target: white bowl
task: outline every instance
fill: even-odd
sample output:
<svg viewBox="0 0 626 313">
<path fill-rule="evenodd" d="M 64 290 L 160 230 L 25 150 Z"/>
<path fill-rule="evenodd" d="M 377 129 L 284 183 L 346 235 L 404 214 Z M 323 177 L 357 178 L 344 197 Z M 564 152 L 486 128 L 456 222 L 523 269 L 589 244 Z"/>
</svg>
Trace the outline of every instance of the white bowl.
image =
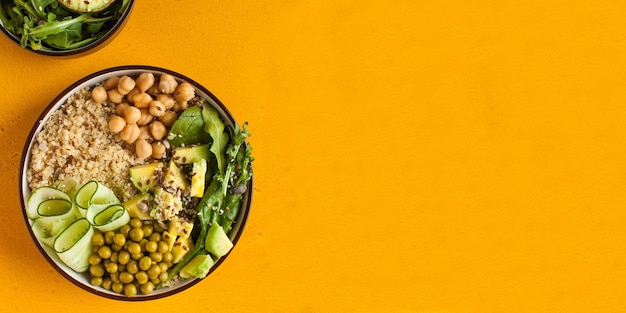
<svg viewBox="0 0 626 313">
<path fill-rule="evenodd" d="M 101 296 L 113 299 L 131 301 L 157 299 L 177 293 L 194 285 L 201 280 L 197 278 L 187 279 L 173 286 L 155 290 L 147 295 L 138 294 L 133 297 L 128 297 L 100 287 L 91 286 L 87 273 L 77 273 L 61 262 L 54 250 L 38 240 L 31 228 L 32 223 L 26 213 L 26 204 L 31 192 L 26 177 L 26 173 L 31 157 L 31 150 L 35 141 L 36 134 L 42 130 L 44 124 L 53 112 L 59 108 L 73 94 L 86 87 L 95 85 L 113 76 L 134 75 L 144 72 L 152 72 L 156 76 L 162 74 L 169 74 L 181 81 L 187 82 L 195 87 L 197 95 L 207 100 L 219 113 L 223 122 L 228 126 L 235 126 L 235 120 L 226 107 L 209 91 L 201 85 L 189 78 L 170 70 L 151 66 L 131 65 L 105 69 L 87 76 L 79 80 L 60 93 L 44 110 L 30 132 L 25 144 L 21 158 L 20 169 L 19 191 L 23 216 L 30 234 L 36 246 L 44 257 L 55 270 L 71 282 L 89 292 Z M 240 211 L 228 235 L 231 241 L 236 244 L 244 229 L 248 216 L 251 204 L 253 179 L 250 179 L 247 190 L 242 199 Z M 225 260 L 228 254 L 219 259 L 211 269 L 208 276 Z"/>
</svg>

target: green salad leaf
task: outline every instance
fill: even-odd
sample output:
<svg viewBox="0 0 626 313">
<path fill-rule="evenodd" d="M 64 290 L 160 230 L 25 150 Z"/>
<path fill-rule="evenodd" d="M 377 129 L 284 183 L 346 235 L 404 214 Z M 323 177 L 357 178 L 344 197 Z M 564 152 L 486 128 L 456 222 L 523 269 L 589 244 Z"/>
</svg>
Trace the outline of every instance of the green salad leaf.
<svg viewBox="0 0 626 313">
<path fill-rule="evenodd" d="M 198 107 L 190 107 L 182 113 L 172 126 L 168 135 L 167 139 L 170 144 L 175 147 L 179 147 L 184 145 L 197 144 L 206 144 L 211 142 L 211 137 L 204 130 L 204 122 L 201 111 L 202 109 Z"/>
<path fill-rule="evenodd" d="M 204 123 L 204 131 L 210 135 L 213 141 L 209 150 L 215 155 L 219 172 L 223 174 L 225 163 L 223 151 L 228 141 L 228 135 L 224 131 L 224 125 L 219 116 L 219 113 L 206 102 L 202 106 L 202 116 Z"/>
<path fill-rule="evenodd" d="M 63 50 L 81 47 L 102 37 L 106 32 L 107 28 L 111 27 L 120 17 L 128 5 L 128 1 L 117 1 L 107 8 L 101 11 L 81 14 L 67 10 L 55 0 L 0 0 L 0 19 L 7 30 L 18 38 L 22 47 L 29 47 L 34 50 L 49 48 Z"/>
</svg>

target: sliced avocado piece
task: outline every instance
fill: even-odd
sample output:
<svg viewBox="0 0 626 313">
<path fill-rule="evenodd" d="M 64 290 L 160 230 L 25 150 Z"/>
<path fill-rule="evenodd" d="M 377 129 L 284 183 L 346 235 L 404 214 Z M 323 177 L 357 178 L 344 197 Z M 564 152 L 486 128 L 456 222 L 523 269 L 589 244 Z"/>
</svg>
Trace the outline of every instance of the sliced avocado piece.
<svg viewBox="0 0 626 313">
<path fill-rule="evenodd" d="M 179 263 L 188 252 L 192 249 L 194 244 L 193 243 L 192 239 L 189 237 L 186 238 L 182 237 L 178 237 L 175 242 L 171 250 L 172 256 L 173 256 L 172 261 L 173 264 Z"/>
<path fill-rule="evenodd" d="M 185 237 L 189 237 L 193 229 L 194 224 L 186 219 L 175 216 L 170 219 L 168 229 L 168 233 L 176 236 Z"/>
<path fill-rule="evenodd" d="M 193 146 L 180 147 L 176 148 L 172 151 L 172 160 L 179 164 L 191 164 L 196 162 L 200 160 L 205 160 L 209 158 L 209 153 L 210 153 L 208 145 L 197 145 Z"/>
<path fill-rule="evenodd" d="M 182 170 L 177 164 L 176 162 L 170 162 L 167 170 L 163 179 L 163 183 L 162 184 L 164 189 L 174 194 L 176 194 L 178 190 L 182 193 L 189 187 L 189 183 Z"/>
<path fill-rule="evenodd" d="M 97 12 L 103 10 L 116 0 L 56 0 L 66 8 L 72 11 L 79 12 L 87 12 L 85 13 Z"/>
<path fill-rule="evenodd" d="M 203 159 L 193 163 L 191 174 L 190 196 L 193 197 L 202 198 L 204 194 L 205 186 L 205 182 L 207 170 L 207 160 Z"/>
<path fill-rule="evenodd" d="M 214 261 L 210 255 L 197 255 L 187 264 L 181 269 L 179 273 L 182 278 L 188 278 L 193 277 L 202 278 L 206 277 L 209 271 L 214 264 Z"/>
<path fill-rule="evenodd" d="M 205 240 L 205 248 L 212 254 L 219 258 L 225 255 L 232 249 L 233 245 L 232 243 L 223 229 L 217 222 L 213 222 L 210 228 L 207 233 Z"/>
<path fill-rule="evenodd" d="M 143 193 L 130 199 L 123 204 L 126 209 L 131 217 L 136 218 L 143 220 L 154 220 L 149 214 L 151 206 L 152 208 L 153 199 L 152 195 L 148 193 Z"/>
<path fill-rule="evenodd" d="M 156 219 L 161 221 L 165 221 L 170 219 L 175 216 L 183 209 L 181 197 L 173 194 L 160 187 L 157 187 L 154 194 L 154 205 L 151 211 L 150 215 Z"/>
<path fill-rule="evenodd" d="M 162 162 L 157 162 L 153 163 L 134 166 L 129 169 L 130 177 L 133 184 L 137 189 L 143 193 L 149 192 L 153 192 L 158 184 L 163 171 L 164 165 Z"/>
<path fill-rule="evenodd" d="M 162 240 L 166 242 L 168 245 L 168 252 L 171 251 L 176 241 L 177 237 L 176 235 L 171 234 L 167 231 L 164 231 L 162 235 Z"/>
<path fill-rule="evenodd" d="M 195 145 L 197 146 L 180 147 L 173 150 L 172 155 L 172 160 L 179 164 L 193 164 L 192 169 L 190 174 L 191 178 L 190 196 L 200 198 L 203 196 L 205 187 L 205 181 L 208 165 L 207 161 L 210 155 L 210 151 L 208 145 Z"/>
</svg>

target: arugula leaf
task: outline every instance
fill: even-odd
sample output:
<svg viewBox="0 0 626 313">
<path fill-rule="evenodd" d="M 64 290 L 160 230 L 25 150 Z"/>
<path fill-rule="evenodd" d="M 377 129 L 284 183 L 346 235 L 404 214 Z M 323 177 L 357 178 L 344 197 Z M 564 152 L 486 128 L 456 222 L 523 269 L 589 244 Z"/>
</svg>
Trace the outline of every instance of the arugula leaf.
<svg viewBox="0 0 626 313">
<path fill-rule="evenodd" d="M 205 101 L 202 106 L 202 116 L 204 123 L 204 131 L 210 135 L 213 141 L 209 150 L 216 156 L 218 170 L 221 175 L 224 171 L 225 163 L 223 151 L 228 141 L 228 135 L 224 131 L 224 125 L 219 116 L 219 113 Z"/>
<path fill-rule="evenodd" d="M 198 107 L 190 107 L 182 113 L 172 126 L 167 137 L 168 142 L 175 147 L 179 147 L 183 145 L 211 143 L 211 139 L 209 135 L 203 131 L 204 121 L 202 117 L 201 109 Z"/>
</svg>

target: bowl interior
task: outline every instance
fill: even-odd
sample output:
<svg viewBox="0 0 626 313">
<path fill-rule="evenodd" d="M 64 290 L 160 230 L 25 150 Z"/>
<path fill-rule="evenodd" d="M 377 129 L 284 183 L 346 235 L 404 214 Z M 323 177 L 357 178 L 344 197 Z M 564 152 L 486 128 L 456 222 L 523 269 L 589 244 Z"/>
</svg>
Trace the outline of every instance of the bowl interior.
<svg viewBox="0 0 626 313">
<path fill-rule="evenodd" d="M 39 50 L 34 50 L 28 47 L 26 48 L 27 50 L 41 55 L 66 57 L 79 56 L 97 51 L 111 41 L 119 33 L 126 23 L 135 4 L 135 0 L 129 0 L 126 8 L 114 25 L 109 29 L 106 32 L 102 37 L 84 46 L 74 49 L 62 50 L 45 47 L 43 47 Z M 20 38 L 6 29 L 3 24 L 2 20 L 0 20 L 0 30 L 12 41 L 21 47 L 20 42 Z"/>
<path fill-rule="evenodd" d="M 50 264 L 62 275 L 76 285 L 90 292 L 109 298 L 121 300 L 145 300 L 159 298 L 179 292 L 197 283 L 201 279 L 187 279 L 170 288 L 155 289 L 153 293 L 146 295 L 139 294 L 130 298 L 99 287 L 92 286 L 86 273 L 77 273 L 61 262 L 54 250 L 38 240 L 31 228 L 32 223 L 26 214 L 26 204 L 31 192 L 27 182 L 26 173 L 31 157 L 31 152 L 35 139 L 35 135 L 42 130 L 45 123 L 53 112 L 61 107 L 71 95 L 88 86 L 92 86 L 113 76 L 134 75 L 144 72 L 152 72 L 156 76 L 166 73 L 172 75 L 181 81 L 186 81 L 195 87 L 197 95 L 202 97 L 218 111 L 225 125 L 231 126 L 235 125 L 235 120 L 226 107 L 212 94 L 205 88 L 194 81 L 178 73 L 165 69 L 147 66 L 123 66 L 104 70 L 85 77 L 66 89 L 53 100 L 45 109 L 32 129 L 25 144 L 21 159 L 19 189 L 23 216 L 27 224 L 31 237 L 40 251 Z M 251 202 L 252 178 L 242 199 L 242 206 L 229 234 L 231 241 L 236 245 L 246 223 Z M 213 272 L 225 259 L 227 255 L 218 260 L 209 273 Z"/>
</svg>

